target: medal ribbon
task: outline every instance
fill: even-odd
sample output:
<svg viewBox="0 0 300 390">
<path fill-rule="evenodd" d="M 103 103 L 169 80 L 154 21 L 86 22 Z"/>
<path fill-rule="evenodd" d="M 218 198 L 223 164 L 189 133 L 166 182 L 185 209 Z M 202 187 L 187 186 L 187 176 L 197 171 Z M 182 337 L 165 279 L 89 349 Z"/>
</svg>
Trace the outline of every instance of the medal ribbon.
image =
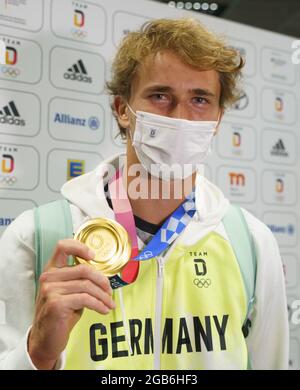
<svg viewBox="0 0 300 390">
<path fill-rule="evenodd" d="M 137 277 L 139 269 L 139 261 L 147 260 L 157 256 L 168 248 L 172 243 L 181 233 L 186 227 L 193 217 L 196 211 L 195 204 L 195 195 L 194 191 L 190 194 L 178 208 L 169 216 L 160 229 L 139 254 L 137 236 L 134 218 L 131 206 L 122 179 L 122 171 L 118 170 L 109 183 L 109 190 L 115 216 L 116 220 L 125 228 L 129 235 L 132 247 L 131 259 L 124 267 L 121 274 L 123 276 L 116 275 L 110 278 L 111 288 L 117 288 L 131 283 L 135 281 Z"/>
</svg>

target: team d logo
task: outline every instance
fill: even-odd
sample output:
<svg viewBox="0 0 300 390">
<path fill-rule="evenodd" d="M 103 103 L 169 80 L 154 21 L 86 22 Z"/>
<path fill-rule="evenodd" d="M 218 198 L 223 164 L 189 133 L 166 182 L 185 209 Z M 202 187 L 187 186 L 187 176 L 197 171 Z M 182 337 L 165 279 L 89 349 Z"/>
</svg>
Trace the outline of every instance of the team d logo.
<svg viewBox="0 0 300 390">
<path fill-rule="evenodd" d="M 15 170 L 15 159 L 13 155 L 8 152 L 3 152 L 5 153 L 0 153 L 0 188 L 5 188 L 10 187 L 15 185 L 18 179 L 14 176 L 12 176 Z M 0 146 L 0 150 L 2 149 Z"/>
<path fill-rule="evenodd" d="M 73 25 L 73 26 L 71 30 L 71 35 L 72 33 L 73 38 L 80 40 L 87 38 L 88 34 L 89 33 L 82 28 L 85 26 L 85 14 L 83 10 L 75 9 L 74 8 Z"/>
<path fill-rule="evenodd" d="M 18 62 L 18 53 L 17 48 L 13 46 L 9 43 L 9 44 L 3 47 L 0 44 L 0 52 L 1 50 L 0 56 L 1 60 L 0 64 L 2 64 L 0 71 L 5 77 L 8 77 L 15 78 L 20 75 L 20 69 L 17 68 L 16 65 Z M 5 45 L 8 42 L 0 41 Z M 16 46 L 19 42 L 15 42 Z M 4 47 L 5 51 L 3 52 Z M 7 41 L 9 42 L 11 41 L 9 40 Z"/>
<path fill-rule="evenodd" d="M 13 47 L 7 46 L 6 49 L 6 55 L 5 57 L 7 66 L 8 65 L 15 65 L 17 62 L 18 55 L 17 54 L 17 50 Z"/>
<path fill-rule="evenodd" d="M 193 281 L 193 283 L 196 287 L 201 288 L 207 288 L 211 285 L 211 281 L 210 278 L 205 277 L 207 274 L 207 267 L 206 262 L 204 259 L 200 258 L 195 258 L 194 261 L 194 268 L 195 276 L 196 276 Z"/>
<path fill-rule="evenodd" d="M 206 263 L 204 259 L 194 259 L 194 263 L 195 273 L 197 276 L 203 276 L 207 274 L 207 270 Z"/>
<path fill-rule="evenodd" d="M 76 9 L 75 8 L 74 13 L 73 20 L 74 26 L 79 27 L 83 27 L 85 23 L 85 15 L 83 11 Z"/>
</svg>

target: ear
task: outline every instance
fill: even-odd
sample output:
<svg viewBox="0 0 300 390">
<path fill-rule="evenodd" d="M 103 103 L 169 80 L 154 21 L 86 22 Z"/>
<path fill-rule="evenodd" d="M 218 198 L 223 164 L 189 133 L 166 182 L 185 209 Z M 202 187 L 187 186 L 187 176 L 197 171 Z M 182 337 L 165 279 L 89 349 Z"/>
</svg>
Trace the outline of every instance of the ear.
<svg viewBox="0 0 300 390">
<path fill-rule="evenodd" d="M 129 129 L 130 127 L 130 120 L 128 114 L 128 108 L 127 108 L 125 100 L 120 96 L 116 96 L 114 100 L 114 108 L 117 115 L 117 119 L 120 126 L 126 129 Z"/>
</svg>

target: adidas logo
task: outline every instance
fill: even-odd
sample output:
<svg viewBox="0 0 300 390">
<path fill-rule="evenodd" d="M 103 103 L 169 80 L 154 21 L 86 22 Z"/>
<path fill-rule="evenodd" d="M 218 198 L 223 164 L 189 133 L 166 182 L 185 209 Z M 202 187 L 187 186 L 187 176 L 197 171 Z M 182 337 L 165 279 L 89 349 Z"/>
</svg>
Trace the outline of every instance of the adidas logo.
<svg viewBox="0 0 300 390">
<path fill-rule="evenodd" d="M 10 101 L 9 103 L 0 110 L 0 124 L 6 124 L 20 126 L 25 126 L 25 120 L 22 119 L 14 102 L 15 101 Z"/>
<path fill-rule="evenodd" d="M 84 64 L 82 60 L 80 59 L 67 70 L 68 71 L 64 73 L 64 78 L 68 80 L 78 81 L 88 83 L 92 83 L 92 78 L 88 76 L 88 74 Z"/>
<path fill-rule="evenodd" d="M 273 147 L 271 151 L 271 155 L 276 156 L 284 157 L 288 157 L 288 153 L 287 153 L 283 142 L 282 139 L 279 139 L 278 141 Z"/>
</svg>

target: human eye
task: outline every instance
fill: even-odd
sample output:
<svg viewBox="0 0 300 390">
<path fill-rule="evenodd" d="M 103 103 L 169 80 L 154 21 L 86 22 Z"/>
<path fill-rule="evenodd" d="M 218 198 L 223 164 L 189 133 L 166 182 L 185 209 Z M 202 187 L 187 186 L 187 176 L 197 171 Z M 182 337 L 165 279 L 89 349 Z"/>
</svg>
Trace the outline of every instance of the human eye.
<svg viewBox="0 0 300 390">
<path fill-rule="evenodd" d="M 209 100 L 205 98 L 200 96 L 197 96 L 192 99 L 193 103 L 196 103 L 194 104 L 202 106 L 208 104 L 209 104 Z"/>
<path fill-rule="evenodd" d="M 156 102 L 165 102 L 169 100 L 168 96 L 166 94 L 160 93 L 154 93 L 150 95 L 150 99 Z"/>
</svg>

